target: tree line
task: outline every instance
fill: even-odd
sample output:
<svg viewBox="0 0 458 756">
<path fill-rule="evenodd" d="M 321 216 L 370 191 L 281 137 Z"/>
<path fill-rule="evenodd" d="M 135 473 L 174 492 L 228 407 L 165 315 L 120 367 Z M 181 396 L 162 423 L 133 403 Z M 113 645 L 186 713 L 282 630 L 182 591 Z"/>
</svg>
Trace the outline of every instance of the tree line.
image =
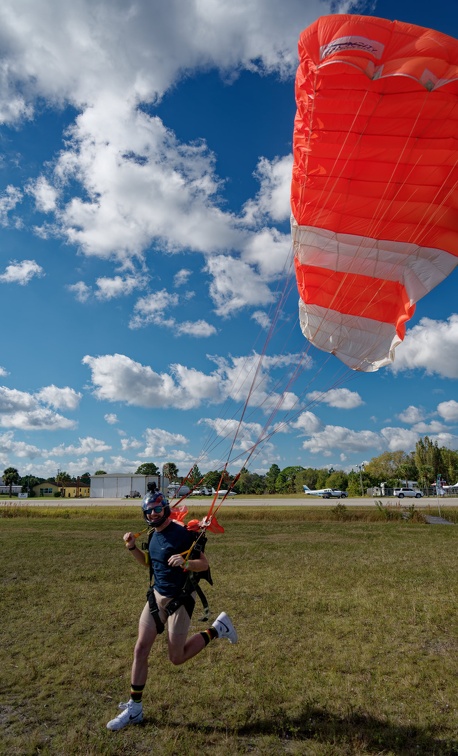
<svg viewBox="0 0 458 756">
<path fill-rule="evenodd" d="M 253 473 L 244 467 L 236 477 L 225 471 L 211 470 L 203 474 L 196 464 L 188 475 L 180 477 L 178 467 L 172 461 L 163 465 L 162 473 L 171 482 L 185 483 L 193 488 L 199 486 L 227 488 L 232 487 L 237 494 L 285 494 L 302 493 L 304 484 L 312 489 L 331 488 L 347 491 L 350 496 L 359 496 L 369 488 L 385 483 L 388 488 L 399 487 L 400 481 L 413 480 L 418 482 L 421 488 L 431 487 L 438 479 L 449 484 L 458 483 L 458 451 L 442 447 L 426 436 L 417 442 L 415 450 L 407 453 L 403 451 L 385 452 L 371 459 L 368 463 L 348 472 L 331 468 L 318 468 L 298 466 L 288 466 L 283 469 L 273 463 L 266 474 Z M 21 485 L 23 491 L 33 495 L 33 486 L 48 482 L 60 486 L 68 484 L 90 485 L 91 474 L 86 472 L 76 478 L 61 470 L 54 477 L 45 479 L 31 475 L 21 476 L 16 468 L 8 467 L 3 471 L 3 484 L 8 486 Z M 139 465 L 134 474 L 160 476 L 161 470 L 154 462 Z M 94 475 L 106 474 L 104 470 L 97 470 Z"/>
</svg>

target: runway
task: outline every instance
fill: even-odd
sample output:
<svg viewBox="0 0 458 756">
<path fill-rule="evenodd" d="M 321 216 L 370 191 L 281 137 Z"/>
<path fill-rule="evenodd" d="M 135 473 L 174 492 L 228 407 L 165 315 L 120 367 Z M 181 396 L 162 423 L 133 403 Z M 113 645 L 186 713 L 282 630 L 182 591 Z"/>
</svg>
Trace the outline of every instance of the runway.
<svg viewBox="0 0 458 756">
<path fill-rule="evenodd" d="M 458 497 L 430 497 L 397 499 L 396 497 L 352 498 L 325 500 L 319 497 L 289 498 L 277 498 L 273 496 L 245 497 L 241 496 L 226 498 L 223 504 L 224 508 L 245 507 L 317 507 L 332 508 L 339 504 L 349 507 L 375 507 L 377 502 L 382 502 L 383 505 L 397 506 L 402 509 L 413 505 L 418 509 L 458 507 Z M 0 502 L 0 506 L 39 507 L 53 507 L 57 508 L 80 507 L 109 507 L 134 508 L 140 506 L 140 500 L 109 498 L 58 499 L 54 498 L 49 499 L 41 498 L 4 500 Z M 200 498 L 193 497 L 184 500 L 188 507 L 207 509 L 212 501 L 211 497 Z"/>
</svg>

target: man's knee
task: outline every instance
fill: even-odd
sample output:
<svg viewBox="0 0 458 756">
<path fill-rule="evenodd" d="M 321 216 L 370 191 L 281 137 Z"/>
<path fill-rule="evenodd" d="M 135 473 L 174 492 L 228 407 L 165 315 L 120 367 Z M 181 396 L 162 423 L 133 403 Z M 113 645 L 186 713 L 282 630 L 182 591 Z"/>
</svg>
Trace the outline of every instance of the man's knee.
<svg viewBox="0 0 458 756">
<path fill-rule="evenodd" d="M 140 659 L 144 659 L 148 657 L 151 650 L 153 644 L 153 640 L 142 638 L 138 638 L 134 650 L 134 654 L 136 658 Z"/>
<path fill-rule="evenodd" d="M 173 665 L 178 666 L 184 663 L 186 660 L 182 649 L 169 649 L 169 659 Z"/>
</svg>

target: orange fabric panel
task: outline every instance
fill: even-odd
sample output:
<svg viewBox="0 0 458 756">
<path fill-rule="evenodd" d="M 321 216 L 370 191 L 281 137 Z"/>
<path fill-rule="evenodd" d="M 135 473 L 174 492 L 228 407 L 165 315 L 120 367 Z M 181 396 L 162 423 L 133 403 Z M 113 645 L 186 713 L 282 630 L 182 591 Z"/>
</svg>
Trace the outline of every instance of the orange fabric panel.
<svg viewBox="0 0 458 756">
<path fill-rule="evenodd" d="M 413 25 L 365 16 L 334 15 L 320 18 L 302 33 L 299 44 L 300 63 L 296 81 L 297 113 L 294 128 L 294 163 L 291 197 L 292 214 L 299 225 L 323 227 L 334 231 L 440 248 L 458 257 L 458 42 L 444 34 Z"/>
<path fill-rule="evenodd" d="M 300 295 L 305 304 L 312 304 L 348 315 L 354 315 L 393 324 L 399 337 L 403 339 L 405 331 L 405 322 L 413 316 L 416 306 L 411 304 L 405 288 L 398 282 L 383 280 L 355 274 L 339 272 L 313 266 L 300 265 L 296 259 L 296 277 Z"/>
</svg>

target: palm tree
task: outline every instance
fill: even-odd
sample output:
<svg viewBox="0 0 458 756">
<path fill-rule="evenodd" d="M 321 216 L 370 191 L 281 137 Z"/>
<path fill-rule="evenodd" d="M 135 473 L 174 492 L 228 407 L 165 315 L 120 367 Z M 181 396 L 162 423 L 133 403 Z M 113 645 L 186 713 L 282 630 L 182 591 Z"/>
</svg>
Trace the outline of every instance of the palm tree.
<svg viewBox="0 0 458 756">
<path fill-rule="evenodd" d="M 3 479 L 4 485 L 9 485 L 10 489 L 9 495 L 12 496 L 12 486 L 19 483 L 20 476 L 17 469 L 12 467 L 4 469 L 3 475 Z"/>
</svg>

